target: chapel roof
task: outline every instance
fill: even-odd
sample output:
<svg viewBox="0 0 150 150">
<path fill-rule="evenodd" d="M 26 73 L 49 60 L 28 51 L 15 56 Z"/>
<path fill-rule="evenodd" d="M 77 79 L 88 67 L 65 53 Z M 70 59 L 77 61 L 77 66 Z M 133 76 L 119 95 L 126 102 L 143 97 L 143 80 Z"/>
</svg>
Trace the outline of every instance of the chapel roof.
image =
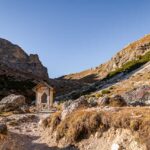
<svg viewBox="0 0 150 150">
<path fill-rule="evenodd" d="M 43 81 L 39 82 L 33 89 L 33 91 L 35 91 L 36 92 L 38 88 L 43 87 L 41 86 L 45 86 L 51 89 L 52 90 L 54 90 L 54 88 L 50 85 L 47 83 Z"/>
</svg>

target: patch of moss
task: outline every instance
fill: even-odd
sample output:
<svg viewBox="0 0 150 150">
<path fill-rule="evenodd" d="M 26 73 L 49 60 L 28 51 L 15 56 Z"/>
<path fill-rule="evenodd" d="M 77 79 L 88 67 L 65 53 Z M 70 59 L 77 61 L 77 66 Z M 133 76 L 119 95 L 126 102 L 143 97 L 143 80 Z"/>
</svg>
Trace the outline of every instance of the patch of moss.
<svg viewBox="0 0 150 150">
<path fill-rule="evenodd" d="M 105 94 L 109 94 L 110 92 L 110 91 L 106 89 L 107 90 L 103 90 L 100 92 L 104 95 Z"/>
<path fill-rule="evenodd" d="M 102 94 L 100 93 L 96 93 L 95 97 L 96 95 L 96 98 L 102 97 Z"/>
</svg>

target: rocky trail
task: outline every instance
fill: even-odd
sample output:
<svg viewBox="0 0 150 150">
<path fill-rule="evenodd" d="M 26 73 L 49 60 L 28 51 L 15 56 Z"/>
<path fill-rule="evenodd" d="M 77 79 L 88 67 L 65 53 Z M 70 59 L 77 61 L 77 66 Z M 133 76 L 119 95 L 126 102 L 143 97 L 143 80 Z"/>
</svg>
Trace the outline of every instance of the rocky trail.
<svg viewBox="0 0 150 150">
<path fill-rule="evenodd" d="M 39 121 L 44 118 L 50 115 L 49 113 L 40 113 L 38 114 L 15 114 L 8 117 L 0 117 L 0 121 L 6 123 L 8 128 L 8 133 L 7 140 L 5 140 L 5 142 L 1 144 L 0 145 L 0 149 L 3 150 L 60 150 L 60 148 L 56 147 L 52 147 L 47 144 L 46 141 L 41 140 L 46 138 L 42 138 L 42 133 L 43 129 L 39 127 Z M 70 150 L 70 148 L 63 148 L 63 150 Z M 3 144 L 3 146 L 1 145 Z"/>
</svg>

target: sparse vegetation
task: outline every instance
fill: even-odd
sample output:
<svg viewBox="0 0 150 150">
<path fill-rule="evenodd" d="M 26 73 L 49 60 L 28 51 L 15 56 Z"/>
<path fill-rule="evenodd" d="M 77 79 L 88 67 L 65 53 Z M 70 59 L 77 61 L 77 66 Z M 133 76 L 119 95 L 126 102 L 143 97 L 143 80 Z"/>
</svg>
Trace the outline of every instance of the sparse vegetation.
<svg viewBox="0 0 150 150">
<path fill-rule="evenodd" d="M 101 92 L 104 96 L 104 94 L 109 94 L 110 92 L 110 90 L 104 89 L 106 90 L 102 90 Z"/>
<path fill-rule="evenodd" d="M 122 107 L 127 105 L 126 102 L 120 99 L 112 99 L 110 100 L 108 105 L 112 107 Z"/>
<path fill-rule="evenodd" d="M 100 127 L 101 119 L 101 113 L 92 112 L 78 111 L 67 118 L 58 125 L 57 132 L 57 140 L 59 140 L 65 136 L 70 142 L 73 142 L 82 140 L 83 138 L 87 138 L 90 134 L 94 132 Z"/>
<path fill-rule="evenodd" d="M 104 95 L 101 93 L 96 93 L 95 96 L 97 98 L 102 97 Z"/>
<path fill-rule="evenodd" d="M 60 121 L 53 130 L 53 132 L 56 131 L 56 135 L 57 141 L 61 140 L 64 136 L 68 142 L 71 143 L 77 142 L 83 139 L 87 138 L 92 134 L 97 132 L 101 132 L 102 133 L 106 131 L 111 128 L 115 128 L 115 129 L 119 128 L 123 128 L 131 130 L 134 132 L 138 131 L 138 137 L 134 138 L 138 138 L 139 142 L 150 142 L 150 134 L 149 136 L 150 130 L 150 125 L 149 127 L 150 122 L 150 118 L 149 113 L 150 113 L 150 109 L 144 108 L 130 108 L 126 107 L 128 108 L 117 108 L 116 111 L 96 111 L 78 110 L 75 112 L 71 114 L 64 120 Z M 48 127 L 51 127 L 51 121 Z M 55 116 L 51 116 L 53 117 L 57 120 Z"/>
<path fill-rule="evenodd" d="M 43 125 L 44 129 L 46 127 L 51 127 L 52 131 L 54 131 L 57 127 L 59 124 L 61 120 L 61 111 L 59 111 L 51 115 L 51 117 L 50 117 L 45 120 L 43 120 Z"/>
<path fill-rule="evenodd" d="M 148 52 L 144 55 L 143 56 L 139 56 L 137 60 L 133 60 L 126 63 L 120 68 L 116 69 L 116 70 L 109 73 L 105 79 L 107 79 L 111 78 L 120 73 L 124 73 L 122 72 L 127 73 L 128 73 L 140 67 L 144 64 L 150 61 L 150 51 Z"/>
</svg>

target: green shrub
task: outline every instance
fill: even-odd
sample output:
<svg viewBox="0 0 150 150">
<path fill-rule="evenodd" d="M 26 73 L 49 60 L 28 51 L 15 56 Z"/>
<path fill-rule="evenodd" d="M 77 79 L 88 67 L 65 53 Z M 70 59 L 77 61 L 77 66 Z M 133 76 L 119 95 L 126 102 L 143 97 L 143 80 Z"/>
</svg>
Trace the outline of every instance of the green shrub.
<svg viewBox="0 0 150 150">
<path fill-rule="evenodd" d="M 109 94 L 111 92 L 108 90 L 102 90 L 102 92 L 100 93 L 105 94 Z"/>
<path fill-rule="evenodd" d="M 137 131 L 138 130 L 140 125 L 139 122 L 140 121 L 135 120 L 131 120 L 130 123 L 130 127 L 132 131 Z"/>
<path fill-rule="evenodd" d="M 116 87 L 112 86 L 108 89 L 111 90 L 112 90 Z"/>
<path fill-rule="evenodd" d="M 116 70 L 109 73 L 104 80 L 107 79 L 111 78 L 120 73 L 125 72 L 123 73 L 128 73 L 140 67 L 146 63 L 150 61 L 150 51 L 148 52 L 144 55 L 143 56 L 139 56 L 137 60 L 128 61 L 128 62 L 124 64 L 121 68 L 116 69 Z"/>
<path fill-rule="evenodd" d="M 96 93 L 95 96 L 97 98 L 102 97 L 102 94 L 100 93 Z"/>
</svg>

